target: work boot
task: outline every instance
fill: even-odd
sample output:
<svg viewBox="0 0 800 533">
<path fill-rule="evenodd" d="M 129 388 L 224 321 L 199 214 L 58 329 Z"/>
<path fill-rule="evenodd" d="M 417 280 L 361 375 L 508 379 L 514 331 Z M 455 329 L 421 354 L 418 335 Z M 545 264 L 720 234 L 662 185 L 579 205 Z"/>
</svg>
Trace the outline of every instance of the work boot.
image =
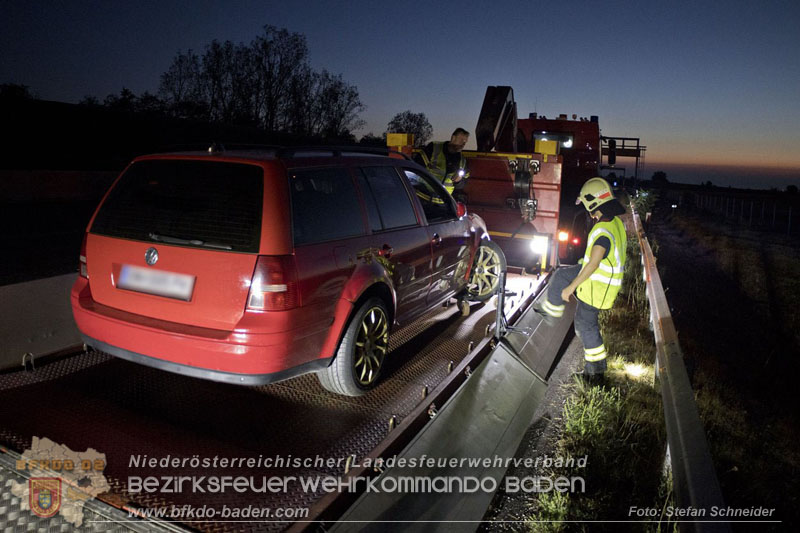
<svg viewBox="0 0 800 533">
<path fill-rule="evenodd" d="M 573 373 L 574 378 L 580 381 L 586 386 L 598 386 L 600 387 L 604 386 L 606 382 L 604 373 L 588 373 L 584 370 Z"/>
<path fill-rule="evenodd" d="M 533 309 L 536 313 L 542 317 L 542 321 L 547 326 L 551 327 L 558 323 L 558 318 L 548 314 L 538 303 L 533 305 Z"/>
</svg>

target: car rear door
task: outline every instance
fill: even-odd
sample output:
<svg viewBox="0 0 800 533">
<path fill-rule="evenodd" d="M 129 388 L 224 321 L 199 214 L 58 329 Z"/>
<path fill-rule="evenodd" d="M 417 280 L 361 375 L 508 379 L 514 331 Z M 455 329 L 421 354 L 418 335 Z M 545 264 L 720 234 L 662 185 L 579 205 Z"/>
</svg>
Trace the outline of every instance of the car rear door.
<svg viewBox="0 0 800 533">
<path fill-rule="evenodd" d="M 363 254 L 369 247 L 369 239 L 364 222 L 364 215 L 353 178 L 348 168 L 339 164 L 332 166 L 317 162 L 315 166 L 305 166 L 306 161 L 298 161 L 299 166 L 288 169 L 291 204 L 293 241 L 302 303 L 303 322 L 310 327 L 315 325 L 318 332 L 326 331 L 335 319 L 336 307 L 359 262 L 367 261 Z"/>
<path fill-rule="evenodd" d="M 470 246 L 471 238 L 468 217 L 458 217 L 455 201 L 435 179 L 415 169 L 404 168 L 403 172 L 413 190 L 427 222 L 427 229 L 431 252 L 431 273 L 432 277 L 427 298 L 428 306 L 433 305 L 463 288 L 470 258 Z"/>
<path fill-rule="evenodd" d="M 427 309 L 427 298 L 431 277 L 431 259 L 428 232 L 419 220 L 409 192 L 396 168 L 392 166 L 364 166 L 357 170 L 372 233 L 370 246 L 374 259 L 381 263 L 392 281 L 396 293 L 397 305 L 395 320 L 399 323 L 404 323 L 406 318 L 417 315 Z"/>
</svg>

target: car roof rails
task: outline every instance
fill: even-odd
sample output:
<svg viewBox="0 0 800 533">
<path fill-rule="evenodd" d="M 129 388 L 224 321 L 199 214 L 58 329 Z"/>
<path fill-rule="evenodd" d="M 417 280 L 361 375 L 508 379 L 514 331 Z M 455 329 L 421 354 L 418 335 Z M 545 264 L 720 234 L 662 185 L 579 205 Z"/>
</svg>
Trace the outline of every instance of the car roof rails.
<svg viewBox="0 0 800 533">
<path fill-rule="evenodd" d="M 196 142 L 165 145 L 156 150 L 156 153 L 173 152 L 196 152 L 219 153 L 232 150 L 245 151 L 275 152 L 281 149 L 281 145 L 254 144 L 242 143 L 224 143 L 216 141 L 208 143 Z"/>
<path fill-rule="evenodd" d="M 335 146 L 313 145 L 311 146 L 299 146 L 283 147 L 277 152 L 277 156 L 283 158 L 322 157 L 340 157 L 377 156 L 394 157 L 401 156 L 405 159 L 410 160 L 408 156 L 400 152 L 380 147 L 351 145 L 347 146 Z"/>
<path fill-rule="evenodd" d="M 378 156 L 400 158 L 412 160 L 407 154 L 382 147 L 350 145 L 340 146 L 311 145 L 293 146 L 257 144 L 235 143 L 222 143 L 214 141 L 210 143 L 193 143 L 168 145 L 157 151 L 157 153 L 174 152 L 205 152 L 209 154 L 218 154 L 226 152 L 247 152 L 262 153 L 281 158 L 328 157 L 373 157 Z"/>
</svg>

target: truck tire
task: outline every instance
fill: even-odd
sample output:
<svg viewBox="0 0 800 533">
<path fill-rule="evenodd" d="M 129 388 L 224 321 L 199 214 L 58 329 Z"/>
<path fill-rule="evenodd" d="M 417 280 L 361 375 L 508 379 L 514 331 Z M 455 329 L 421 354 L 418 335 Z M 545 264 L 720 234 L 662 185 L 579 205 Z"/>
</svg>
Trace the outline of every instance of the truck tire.
<svg viewBox="0 0 800 533">
<path fill-rule="evenodd" d="M 466 299 L 482 302 L 488 300 L 494 295 L 500 280 L 500 273 L 506 270 L 507 266 L 505 255 L 499 245 L 493 241 L 483 240 L 476 253 L 466 291 Z"/>
<path fill-rule="evenodd" d="M 384 360 L 388 349 L 389 325 L 387 307 L 380 298 L 371 298 L 360 306 L 358 310 L 352 317 L 346 329 L 336 354 L 330 366 L 316 374 L 323 388 L 335 393 L 348 396 L 360 396 L 375 386 L 384 365 Z"/>
</svg>

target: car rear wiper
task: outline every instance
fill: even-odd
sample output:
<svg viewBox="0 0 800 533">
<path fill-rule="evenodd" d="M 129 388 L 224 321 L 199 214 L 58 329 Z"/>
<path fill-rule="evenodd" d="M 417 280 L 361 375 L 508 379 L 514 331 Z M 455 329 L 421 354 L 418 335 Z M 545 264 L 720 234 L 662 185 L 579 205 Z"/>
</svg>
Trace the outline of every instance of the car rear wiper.
<svg viewBox="0 0 800 533">
<path fill-rule="evenodd" d="M 206 242 L 198 239 L 186 239 L 170 236 L 156 234 L 151 232 L 148 235 L 151 240 L 158 242 L 162 242 L 170 244 L 176 244 L 197 246 L 201 246 L 211 248 L 229 250 L 233 250 L 230 245 Z"/>
</svg>

